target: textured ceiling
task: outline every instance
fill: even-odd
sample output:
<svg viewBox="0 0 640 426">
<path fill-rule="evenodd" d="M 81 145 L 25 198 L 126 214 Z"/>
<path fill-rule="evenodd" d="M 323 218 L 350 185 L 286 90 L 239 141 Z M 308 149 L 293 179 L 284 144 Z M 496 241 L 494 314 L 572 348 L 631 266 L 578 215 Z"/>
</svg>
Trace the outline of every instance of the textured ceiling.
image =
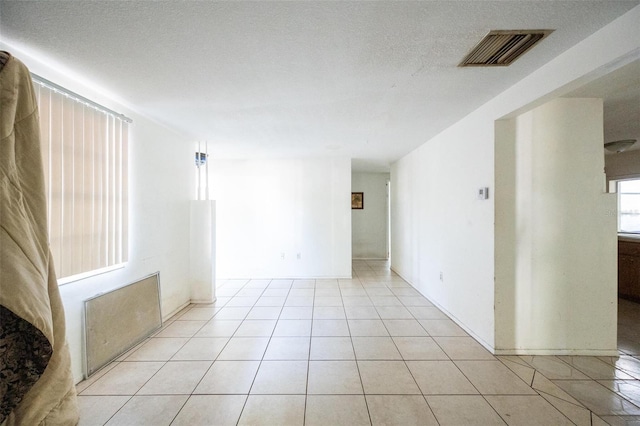
<svg viewBox="0 0 640 426">
<path fill-rule="evenodd" d="M 391 163 L 589 35 L 640 3 L 636 0 L 512 1 L 334 2 L 181 2 L 103 1 L 81 2 L 0 2 L 0 37 L 10 46 L 24 48 L 52 59 L 118 96 L 141 113 L 170 126 L 194 140 L 209 140 L 216 158 L 286 157 L 343 155 L 353 157 L 356 170 L 387 170 Z M 554 33 L 512 65 L 505 68 L 456 68 L 457 63 L 489 29 L 521 29 L 555 29 Z"/>
</svg>

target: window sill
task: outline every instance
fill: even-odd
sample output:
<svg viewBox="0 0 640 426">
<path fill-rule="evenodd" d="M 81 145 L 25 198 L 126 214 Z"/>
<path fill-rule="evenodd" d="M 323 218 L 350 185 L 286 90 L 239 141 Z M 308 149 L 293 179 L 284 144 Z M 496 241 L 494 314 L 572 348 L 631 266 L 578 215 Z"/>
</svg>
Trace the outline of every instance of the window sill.
<svg viewBox="0 0 640 426">
<path fill-rule="evenodd" d="M 58 279 L 58 285 L 61 286 L 92 277 L 106 273 L 116 270 L 124 268 L 126 265 L 127 262 L 115 265 L 74 275 Z"/>
</svg>

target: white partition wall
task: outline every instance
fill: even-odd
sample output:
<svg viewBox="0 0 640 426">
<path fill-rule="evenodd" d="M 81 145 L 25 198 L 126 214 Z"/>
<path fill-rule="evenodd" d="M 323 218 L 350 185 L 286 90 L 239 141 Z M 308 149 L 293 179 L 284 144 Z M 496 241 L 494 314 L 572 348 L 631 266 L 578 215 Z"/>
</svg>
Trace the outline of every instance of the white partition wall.
<svg viewBox="0 0 640 426">
<path fill-rule="evenodd" d="M 601 99 L 557 99 L 513 119 L 498 123 L 496 130 L 496 261 L 495 307 L 496 311 L 496 353 L 511 353 L 558 354 L 615 355 L 617 313 L 616 236 L 615 195 L 606 193 L 603 146 L 603 109 Z"/>
<path fill-rule="evenodd" d="M 215 301 L 216 259 L 216 202 L 212 200 L 192 200 L 190 208 L 190 257 L 189 270 L 191 303 L 210 303 Z"/>
</svg>

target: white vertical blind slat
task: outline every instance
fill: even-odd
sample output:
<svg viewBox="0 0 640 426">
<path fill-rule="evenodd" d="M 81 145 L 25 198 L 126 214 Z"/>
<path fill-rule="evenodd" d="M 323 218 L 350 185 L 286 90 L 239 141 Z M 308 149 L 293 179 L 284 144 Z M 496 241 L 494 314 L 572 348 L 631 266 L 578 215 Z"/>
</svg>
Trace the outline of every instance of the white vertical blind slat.
<svg viewBox="0 0 640 426">
<path fill-rule="evenodd" d="M 95 111 L 94 122 L 94 149 L 93 153 L 94 175 L 93 209 L 93 227 L 94 241 L 93 268 L 98 269 L 102 263 L 103 256 L 102 243 L 102 189 L 103 185 L 102 166 L 103 157 L 102 153 L 103 139 L 103 132 L 101 119 L 102 114 Z"/>
<path fill-rule="evenodd" d="M 50 125 L 49 144 L 50 148 L 49 179 L 50 177 L 49 185 L 48 202 L 50 213 L 50 226 L 49 230 L 50 246 L 58 275 L 62 276 L 63 217 L 62 198 L 62 183 L 63 179 L 62 168 L 62 159 L 63 153 L 61 148 L 62 144 L 62 95 L 55 93 L 51 93 L 50 113 L 49 115 Z"/>
<path fill-rule="evenodd" d="M 73 162 L 74 158 L 73 154 L 74 148 L 74 127 L 73 102 L 67 97 L 63 97 L 62 102 L 63 110 L 61 150 L 62 154 L 62 180 L 61 184 L 62 224 L 62 228 L 61 233 L 62 237 L 61 272 L 62 276 L 68 276 L 73 275 L 73 259 L 76 254 L 76 249 L 73 244 L 74 230 L 73 188 L 74 182 L 73 178 L 74 166 Z"/>
<path fill-rule="evenodd" d="M 106 168 L 105 163 L 106 126 L 105 122 L 106 118 L 105 114 L 100 113 L 97 120 L 98 128 L 98 138 L 96 148 L 97 163 L 96 174 L 98 181 L 96 191 L 96 225 L 98 256 L 98 264 L 102 265 L 107 263 L 106 258 L 106 227 L 105 200 L 104 196 L 106 181 Z"/>
<path fill-rule="evenodd" d="M 84 221 L 84 210 L 86 209 L 84 181 L 85 177 L 84 147 L 84 127 L 85 121 L 84 112 L 84 108 L 82 104 L 74 102 L 73 110 L 74 116 L 74 122 L 73 137 L 74 141 L 73 158 L 73 192 L 72 196 L 73 204 L 73 224 L 74 228 L 72 242 L 74 249 L 77 250 L 72 260 L 72 265 L 71 275 L 82 273 L 86 247 L 84 244 L 84 236 L 85 232 Z"/>
<path fill-rule="evenodd" d="M 128 225 L 128 123 L 123 121 L 122 124 L 122 147 L 121 151 L 122 155 L 122 185 L 121 200 L 122 226 L 121 261 L 124 262 L 128 259 L 128 231 L 127 233 Z"/>
<path fill-rule="evenodd" d="M 115 193 L 114 207 L 115 213 L 115 231 L 114 233 L 115 241 L 114 248 L 115 250 L 114 263 L 122 263 L 122 253 L 121 249 L 122 245 L 122 212 L 121 208 L 122 204 L 122 133 L 122 124 L 121 120 L 116 120 L 115 125 L 115 139 L 114 143 L 115 159 Z"/>
<path fill-rule="evenodd" d="M 93 112 L 92 108 L 83 107 L 83 151 L 82 160 L 84 168 L 82 178 L 83 178 L 82 209 L 83 224 L 82 245 L 83 249 L 82 254 L 82 264 L 81 268 L 83 271 L 92 270 L 92 263 L 93 249 L 92 245 L 93 231 L 92 217 L 93 213 L 93 200 L 92 196 L 93 190 L 93 121 Z"/>
<path fill-rule="evenodd" d="M 113 117 L 109 117 L 109 191 L 109 198 L 108 202 L 109 210 L 109 228 L 107 235 L 109 236 L 108 249 L 109 256 L 107 261 L 111 264 L 115 264 L 116 234 L 116 214 L 116 194 L 117 190 L 116 185 L 116 159 L 115 155 L 116 149 L 116 121 Z"/>
</svg>

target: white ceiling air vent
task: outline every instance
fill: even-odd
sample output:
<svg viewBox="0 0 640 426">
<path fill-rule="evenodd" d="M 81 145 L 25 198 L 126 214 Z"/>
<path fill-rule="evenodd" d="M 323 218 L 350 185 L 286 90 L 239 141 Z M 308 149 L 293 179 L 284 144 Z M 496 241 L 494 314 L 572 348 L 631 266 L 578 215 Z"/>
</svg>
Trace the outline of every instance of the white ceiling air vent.
<svg viewBox="0 0 640 426">
<path fill-rule="evenodd" d="M 469 66 L 508 66 L 537 43 L 551 33 L 554 30 L 493 30 L 488 33 L 472 50 L 463 60 L 458 66 L 462 67 Z"/>
</svg>

